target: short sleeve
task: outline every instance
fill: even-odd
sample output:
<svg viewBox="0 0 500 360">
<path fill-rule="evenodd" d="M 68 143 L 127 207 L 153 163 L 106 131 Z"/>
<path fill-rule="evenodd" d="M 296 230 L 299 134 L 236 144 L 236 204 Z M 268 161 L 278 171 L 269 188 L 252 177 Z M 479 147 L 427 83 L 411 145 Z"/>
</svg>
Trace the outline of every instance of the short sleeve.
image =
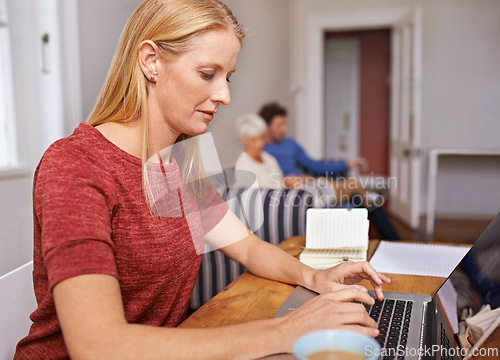
<svg viewBox="0 0 500 360">
<path fill-rule="evenodd" d="M 100 169 L 89 160 L 75 152 L 59 148 L 57 145 L 47 151 L 40 163 L 35 174 L 33 197 L 34 206 L 35 226 L 39 226 L 42 258 L 47 269 L 50 290 L 58 283 L 68 278 L 85 274 L 108 274 L 118 277 L 111 236 L 111 230 L 113 194 L 112 185 L 107 183 L 105 171 Z"/>
</svg>

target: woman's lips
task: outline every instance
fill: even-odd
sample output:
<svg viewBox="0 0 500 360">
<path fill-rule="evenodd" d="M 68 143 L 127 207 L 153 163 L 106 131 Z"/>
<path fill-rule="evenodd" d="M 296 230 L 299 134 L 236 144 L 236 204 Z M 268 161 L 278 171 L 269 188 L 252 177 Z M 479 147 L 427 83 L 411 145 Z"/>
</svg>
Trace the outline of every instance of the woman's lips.
<svg viewBox="0 0 500 360">
<path fill-rule="evenodd" d="M 203 119 L 210 121 L 212 120 L 215 113 L 216 112 L 208 111 L 199 111 L 202 115 Z"/>
</svg>

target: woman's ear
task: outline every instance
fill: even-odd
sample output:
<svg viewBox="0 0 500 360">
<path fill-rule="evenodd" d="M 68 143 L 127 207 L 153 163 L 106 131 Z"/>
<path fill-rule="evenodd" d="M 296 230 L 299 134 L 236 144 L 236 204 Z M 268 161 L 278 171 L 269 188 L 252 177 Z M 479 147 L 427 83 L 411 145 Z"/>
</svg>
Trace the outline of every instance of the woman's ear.
<svg viewBox="0 0 500 360">
<path fill-rule="evenodd" d="M 138 49 L 138 57 L 139 65 L 143 73 L 148 80 L 152 82 L 156 82 L 158 72 L 157 69 L 157 63 L 159 59 L 159 50 L 157 45 L 153 41 L 149 40 L 145 40 L 139 44 Z"/>
</svg>

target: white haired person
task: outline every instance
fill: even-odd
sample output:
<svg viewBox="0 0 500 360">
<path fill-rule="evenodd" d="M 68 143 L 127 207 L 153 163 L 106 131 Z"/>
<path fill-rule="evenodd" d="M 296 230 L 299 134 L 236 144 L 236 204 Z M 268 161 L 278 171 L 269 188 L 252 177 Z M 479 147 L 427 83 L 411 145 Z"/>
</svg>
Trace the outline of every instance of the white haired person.
<svg viewBox="0 0 500 360">
<path fill-rule="evenodd" d="M 240 170 L 252 172 L 256 177 L 259 187 L 275 189 L 283 187 L 283 174 L 276 159 L 271 155 L 263 150 L 266 143 L 267 133 L 267 125 L 263 119 L 258 115 L 254 113 L 247 113 L 238 117 L 235 123 L 235 126 L 238 138 L 243 144 L 244 150 L 237 159 L 235 166 L 236 171 Z"/>
<path fill-rule="evenodd" d="M 320 179 L 309 178 L 306 180 L 296 177 L 283 177 L 283 173 L 275 157 L 264 150 L 268 136 L 268 132 L 267 125 L 263 118 L 254 113 L 247 113 L 238 117 L 235 123 L 237 135 L 244 147 L 244 151 L 238 158 L 235 165 L 236 175 L 236 182 L 235 187 L 247 187 L 249 182 L 249 177 L 245 174 L 238 173 L 238 171 L 247 171 L 254 174 L 257 181 L 258 187 L 274 189 L 286 187 L 285 188 L 303 189 L 309 192 L 313 195 L 313 207 L 323 207 L 328 206 L 336 200 L 336 191 L 329 183 Z"/>
<path fill-rule="evenodd" d="M 230 103 L 228 80 L 234 72 L 244 36 L 241 26 L 226 5 L 217 0 L 144 0 L 127 21 L 103 87 L 91 116 L 69 136 L 52 144 L 44 154 L 35 172 L 33 193 L 34 223 L 33 278 L 37 307 L 30 317 L 33 322 L 28 335 L 18 343 L 14 359 L 253 359 L 276 353 L 291 352 L 294 341 L 303 334 L 326 328 L 350 329 L 372 336 L 378 336 L 377 325 L 367 314 L 363 305 L 350 302 L 356 300 L 370 304 L 375 302 L 365 288 L 353 284 L 363 279 L 371 281 L 379 298 L 383 298 L 382 284 L 391 280 L 377 272 L 366 262 L 348 263 L 322 271 L 313 270 L 278 248 L 261 240 L 249 231 L 228 208 L 214 188 L 200 200 L 195 188 L 181 186 L 199 164 L 193 156 L 185 153 L 183 158 L 165 154 L 165 150 L 189 137 L 205 134 L 219 107 Z M 176 329 L 185 317 L 203 255 L 204 241 L 210 244 L 226 244 L 218 249 L 258 276 L 293 284 L 299 284 L 322 294 L 284 317 L 216 328 Z M 144 175 L 150 172 L 178 187 L 176 192 L 163 199 L 163 209 L 180 211 L 160 216 L 152 209 Z M 196 200 L 218 203 L 214 210 L 198 209 Z M 245 237 L 236 239 L 234 229 L 243 230 Z"/>
</svg>

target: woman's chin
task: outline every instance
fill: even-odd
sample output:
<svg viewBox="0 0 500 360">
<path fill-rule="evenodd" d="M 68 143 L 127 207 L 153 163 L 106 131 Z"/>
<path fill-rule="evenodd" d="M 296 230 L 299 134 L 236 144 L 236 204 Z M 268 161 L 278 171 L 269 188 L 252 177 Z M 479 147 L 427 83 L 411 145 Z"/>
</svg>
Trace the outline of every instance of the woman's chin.
<svg viewBox="0 0 500 360">
<path fill-rule="evenodd" d="M 193 136 L 197 136 L 205 134 L 208 130 L 208 123 L 206 124 L 201 124 L 195 128 L 191 128 L 184 132 L 186 135 Z"/>
</svg>

